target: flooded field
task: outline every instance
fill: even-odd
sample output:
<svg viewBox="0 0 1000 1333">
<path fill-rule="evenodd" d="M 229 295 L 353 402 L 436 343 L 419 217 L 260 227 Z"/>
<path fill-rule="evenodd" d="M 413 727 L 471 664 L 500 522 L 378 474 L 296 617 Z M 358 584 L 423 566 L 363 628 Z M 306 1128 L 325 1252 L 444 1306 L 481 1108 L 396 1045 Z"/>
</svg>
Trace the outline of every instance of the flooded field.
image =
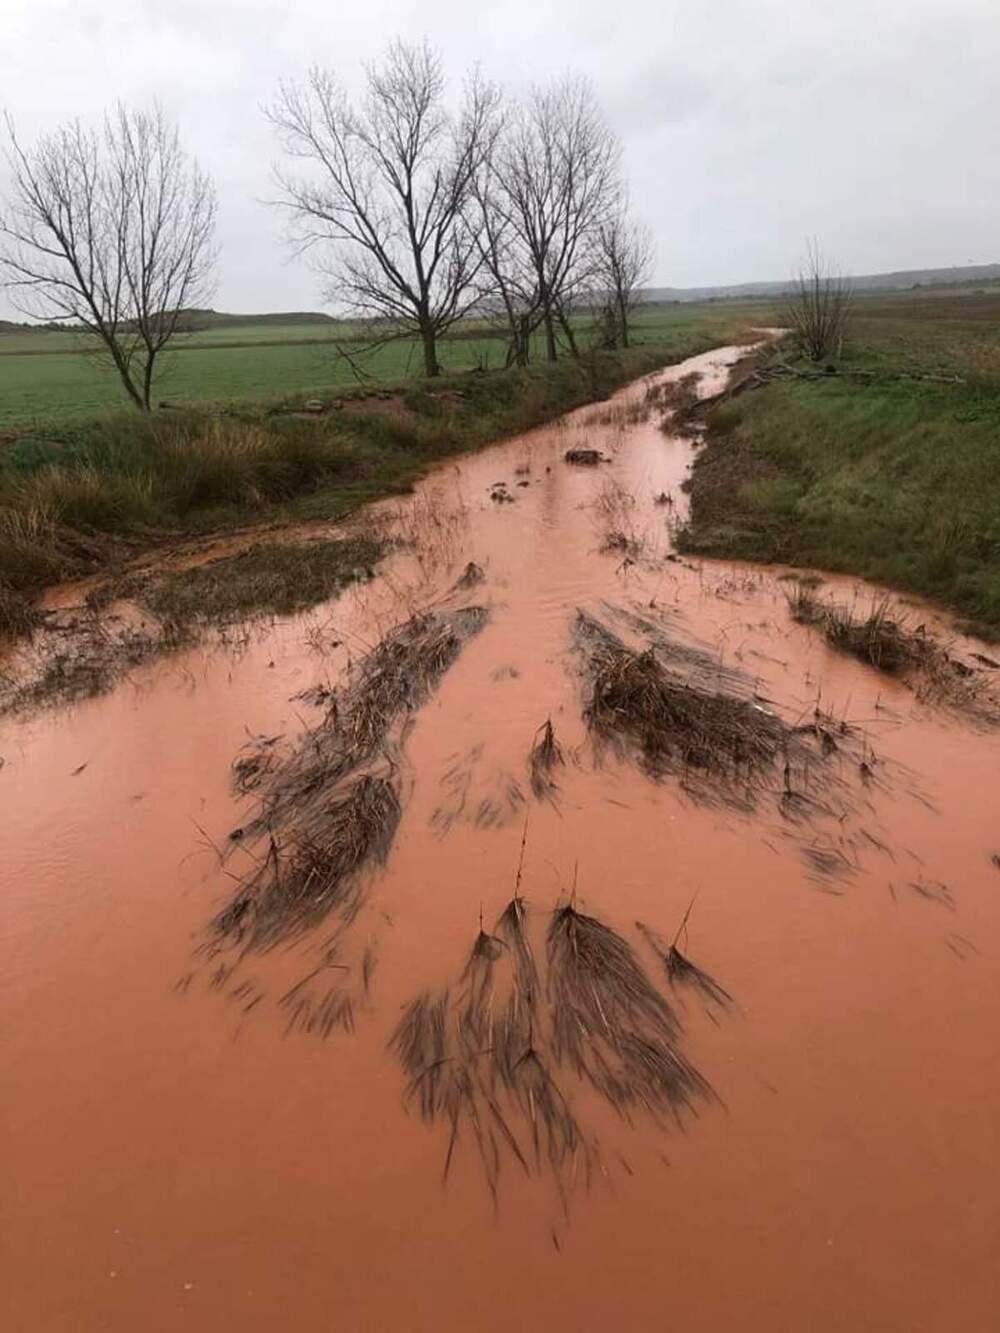
<svg viewBox="0 0 1000 1333">
<path fill-rule="evenodd" d="M 398 543 L 374 576 L 316 611 L 256 628 L 237 645 L 202 644 L 138 668 L 111 693 L 71 708 L 0 720 L 3 948 L 5 1327 L 36 1333 L 151 1330 L 455 1330 L 655 1328 L 669 1320 L 695 1329 L 986 1330 L 995 1327 L 1000 1265 L 1000 1204 L 994 1182 L 1000 1138 L 1000 831 L 990 649 L 955 635 L 927 609 L 885 604 L 940 648 L 948 672 L 880 670 L 828 645 L 783 572 L 688 560 L 671 549 L 694 443 L 660 426 L 677 384 L 695 374 L 700 395 L 718 393 L 742 349 L 726 348 L 672 368 L 554 424 L 445 466 L 370 518 Z M 809 598 L 866 612 L 882 594 L 839 578 L 812 589 Z"/>
</svg>

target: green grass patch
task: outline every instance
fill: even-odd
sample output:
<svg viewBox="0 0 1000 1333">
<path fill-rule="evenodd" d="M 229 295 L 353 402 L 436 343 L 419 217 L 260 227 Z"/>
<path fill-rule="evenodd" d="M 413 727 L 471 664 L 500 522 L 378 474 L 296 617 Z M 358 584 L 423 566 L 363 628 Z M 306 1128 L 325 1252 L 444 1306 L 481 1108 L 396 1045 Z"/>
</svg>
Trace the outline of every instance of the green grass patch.
<svg viewBox="0 0 1000 1333">
<path fill-rule="evenodd" d="M 993 637 L 1000 636 L 1000 327 L 956 317 L 954 301 L 901 319 L 898 313 L 858 317 L 843 371 L 872 371 L 865 379 L 838 375 L 816 381 L 777 381 L 721 404 L 709 417 L 709 442 L 696 461 L 691 482 L 692 518 L 683 540 L 687 550 L 729 557 L 792 563 L 857 574 L 935 598 Z M 920 377 L 963 375 L 963 383 L 944 383 Z"/>
<path fill-rule="evenodd" d="M 158 578 L 139 598 L 162 621 L 182 625 L 196 621 L 227 624 L 265 613 L 289 615 L 324 601 L 351 582 L 370 577 L 383 549 L 380 543 L 364 538 L 263 543 L 243 552 Z"/>
</svg>

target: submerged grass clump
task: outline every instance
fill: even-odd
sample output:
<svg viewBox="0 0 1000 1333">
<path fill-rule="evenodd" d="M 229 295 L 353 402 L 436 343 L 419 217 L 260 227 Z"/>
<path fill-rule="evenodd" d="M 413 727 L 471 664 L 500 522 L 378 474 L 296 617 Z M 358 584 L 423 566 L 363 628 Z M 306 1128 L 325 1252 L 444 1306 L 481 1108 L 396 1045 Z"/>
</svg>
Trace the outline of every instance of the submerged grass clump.
<svg viewBox="0 0 1000 1333">
<path fill-rule="evenodd" d="M 711 1092 L 706 1082 L 675 1049 L 679 1026 L 672 1009 L 649 980 L 626 941 L 604 923 L 567 905 L 554 912 L 547 934 L 548 991 L 552 1014 L 553 1049 L 557 1060 L 567 1062 L 579 1076 L 585 1078 L 623 1114 L 640 1107 L 652 1110 L 690 1106 L 696 1098 Z"/>
<path fill-rule="evenodd" d="M 531 943 L 526 904 L 516 891 L 489 934 L 482 923 L 458 982 L 449 989 L 421 994 L 407 1007 L 389 1042 L 407 1078 L 405 1097 L 429 1121 L 443 1120 L 448 1126 L 445 1176 L 464 1133 L 473 1143 L 491 1192 L 496 1197 L 502 1160 L 507 1156 L 525 1170 L 553 1170 L 564 1199 L 582 1170 L 587 1179 L 601 1158 L 597 1142 L 582 1126 L 573 1107 L 574 1093 L 583 1084 L 592 1087 L 627 1119 L 637 1112 L 677 1115 L 713 1094 L 709 1085 L 678 1051 L 679 1025 L 667 1001 L 646 974 L 625 939 L 607 925 L 567 904 L 556 909 L 550 918 L 541 968 Z"/>
<path fill-rule="evenodd" d="M 114 575 L 93 587 L 84 597 L 85 616 L 75 609 L 39 616 L 24 595 L 0 585 L 0 640 L 17 635 L 31 639 L 36 626 L 42 629 L 19 655 L 9 679 L 0 680 L 0 712 L 72 702 L 107 692 L 135 667 L 193 643 L 203 627 L 216 626 L 225 642 L 232 629 L 261 614 L 289 614 L 325 600 L 351 582 L 369 577 L 385 546 L 373 538 L 350 537 L 337 540 L 261 543 L 241 553 L 165 574 L 134 572 Z M 135 602 L 134 606 L 112 607 L 118 603 Z"/>
<path fill-rule="evenodd" d="M 712 976 L 690 960 L 678 947 L 678 941 L 685 929 L 689 913 L 689 908 L 673 940 L 669 942 L 642 922 L 636 922 L 636 928 L 645 938 L 662 963 L 671 987 L 687 986 L 698 992 L 704 1000 L 723 1008 L 728 1007 L 732 1002 L 732 996 Z"/>
<path fill-rule="evenodd" d="M 0 715 L 71 704 L 108 692 L 140 666 L 190 645 L 191 639 L 184 627 L 173 624 L 130 623 L 116 618 L 106 623 L 92 616 L 74 620 L 63 633 L 51 631 L 35 636 L 20 653 L 15 670 L 0 675 Z"/>
<path fill-rule="evenodd" d="M 356 537 L 343 539 L 261 543 L 245 551 L 160 577 L 142 592 L 142 602 L 161 619 L 175 623 L 194 621 L 228 623 L 262 613 L 287 615 L 324 601 L 350 582 L 370 577 L 384 550 L 378 541 Z"/>
<path fill-rule="evenodd" d="M 309 931 L 330 918 L 341 928 L 351 923 L 365 898 L 362 871 L 386 858 L 401 815 L 398 769 L 394 754 L 400 738 L 392 735 L 425 700 L 467 641 L 486 621 L 483 608 L 470 607 L 415 616 L 387 636 L 361 662 L 344 692 L 329 699 L 320 725 L 306 732 L 292 752 L 277 758 L 270 740 L 240 755 L 233 768 L 237 788 L 257 790 L 258 812 L 246 827 L 238 830 L 240 847 L 256 842 L 260 851 L 229 902 L 213 919 L 210 930 L 211 949 L 261 950 Z"/>
<path fill-rule="evenodd" d="M 815 628 L 832 647 L 854 657 L 881 672 L 901 678 L 922 698 L 969 711 L 983 721 L 997 721 L 997 707 L 984 687 L 980 670 L 959 659 L 920 625 L 913 627 L 906 618 L 892 615 L 889 598 L 874 599 L 866 611 L 858 612 L 848 606 L 818 598 L 808 586 L 800 583 L 788 599 L 790 613 L 795 622 Z M 978 661 L 982 655 L 970 654 Z"/>
<path fill-rule="evenodd" d="M 582 611 L 577 615 L 576 638 L 583 652 L 590 686 L 584 713 L 587 724 L 600 739 L 620 745 L 625 742 L 636 748 L 646 769 L 653 777 L 677 776 L 698 790 L 707 783 L 746 802 L 756 786 L 769 785 L 781 758 L 797 748 L 793 730 L 776 715 L 752 700 L 729 691 L 733 673 L 718 672 L 713 688 L 711 661 L 691 656 L 698 651 L 680 645 L 674 658 L 668 648 L 651 647 L 635 652 L 603 624 Z"/>
<path fill-rule="evenodd" d="M 920 631 L 911 631 L 905 623 L 891 617 L 888 599 L 874 600 L 867 614 L 857 615 L 849 608 L 836 603 L 822 601 L 805 585 L 799 584 L 789 599 L 791 615 L 797 622 L 817 628 L 831 645 L 882 671 L 893 674 L 925 665 L 936 648 L 932 640 Z"/>
<path fill-rule="evenodd" d="M 532 791 L 538 800 L 552 800 L 558 792 L 558 787 L 553 777 L 554 770 L 565 765 L 565 759 L 562 748 L 556 738 L 551 718 L 539 729 L 529 754 L 528 762 Z"/>
<path fill-rule="evenodd" d="M 264 859 L 231 901 L 211 923 L 214 934 L 246 948 L 259 950 L 309 931 L 335 912 L 342 923 L 350 924 L 364 899 L 358 872 L 369 864 L 384 861 L 398 825 L 401 811 L 397 790 L 388 778 L 365 774 L 349 785 L 344 793 L 327 800 L 321 822 L 291 828 L 284 836 L 272 834 Z"/>
</svg>

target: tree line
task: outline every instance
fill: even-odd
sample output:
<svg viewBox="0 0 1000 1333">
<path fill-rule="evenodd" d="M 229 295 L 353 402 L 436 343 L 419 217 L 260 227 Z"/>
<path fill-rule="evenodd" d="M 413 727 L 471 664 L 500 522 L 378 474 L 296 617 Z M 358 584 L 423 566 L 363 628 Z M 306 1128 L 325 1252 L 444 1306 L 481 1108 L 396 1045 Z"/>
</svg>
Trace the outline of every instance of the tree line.
<svg viewBox="0 0 1000 1333">
<path fill-rule="evenodd" d="M 322 272 L 326 298 L 345 314 L 370 324 L 375 339 L 412 338 L 420 343 L 426 376 L 440 374 L 439 339 L 469 315 L 488 322 L 504 336 L 507 365 L 526 365 L 539 343 L 547 359 L 580 354 L 574 311 L 594 309 L 599 344 L 627 347 L 631 312 L 654 259 L 650 234 L 630 217 L 619 141 L 605 121 L 590 83 L 569 75 L 516 101 L 473 71 L 456 105 L 449 101 L 441 58 L 429 45 L 395 41 L 367 71 L 363 96 L 352 101 L 333 72 L 316 66 L 303 81 L 284 83 L 266 113 L 284 149 L 276 202 L 287 217 L 290 243 Z M 208 302 L 216 259 L 217 192 L 160 108 L 147 111 L 118 106 L 97 129 L 73 121 L 29 146 L 22 144 L 10 116 L 5 117 L 10 188 L 0 207 L 0 278 L 23 313 L 88 330 L 116 371 L 132 404 L 148 412 L 158 357 L 182 329 L 183 311 Z"/>
</svg>

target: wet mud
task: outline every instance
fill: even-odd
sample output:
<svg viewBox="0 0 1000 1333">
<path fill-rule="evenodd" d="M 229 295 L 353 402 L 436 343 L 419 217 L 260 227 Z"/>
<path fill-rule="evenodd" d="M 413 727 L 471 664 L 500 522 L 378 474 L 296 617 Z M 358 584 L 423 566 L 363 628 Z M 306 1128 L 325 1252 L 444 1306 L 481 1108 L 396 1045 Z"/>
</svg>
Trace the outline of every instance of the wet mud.
<svg viewBox="0 0 1000 1333">
<path fill-rule="evenodd" d="M 742 349 L 699 356 L 551 425 L 445 466 L 374 516 L 396 545 L 375 576 L 313 611 L 143 663 L 106 696 L 0 724 L 0 927 L 4 948 L 4 1297 L 11 1329 L 54 1330 L 452 1330 L 649 1328 L 675 1320 L 697 1329 L 984 1330 L 994 1327 L 1000 1266 L 1000 1206 L 993 1182 L 1000 1139 L 999 738 L 982 708 L 973 716 L 831 645 L 815 625 L 796 620 L 790 572 L 677 558 L 670 537 L 685 515 L 684 481 L 696 443 L 660 424 L 677 393 L 717 394 Z M 935 616 L 843 578 L 817 590 L 830 604 L 891 606 L 968 667 L 980 701 L 992 690 L 989 652 Z"/>
</svg>

